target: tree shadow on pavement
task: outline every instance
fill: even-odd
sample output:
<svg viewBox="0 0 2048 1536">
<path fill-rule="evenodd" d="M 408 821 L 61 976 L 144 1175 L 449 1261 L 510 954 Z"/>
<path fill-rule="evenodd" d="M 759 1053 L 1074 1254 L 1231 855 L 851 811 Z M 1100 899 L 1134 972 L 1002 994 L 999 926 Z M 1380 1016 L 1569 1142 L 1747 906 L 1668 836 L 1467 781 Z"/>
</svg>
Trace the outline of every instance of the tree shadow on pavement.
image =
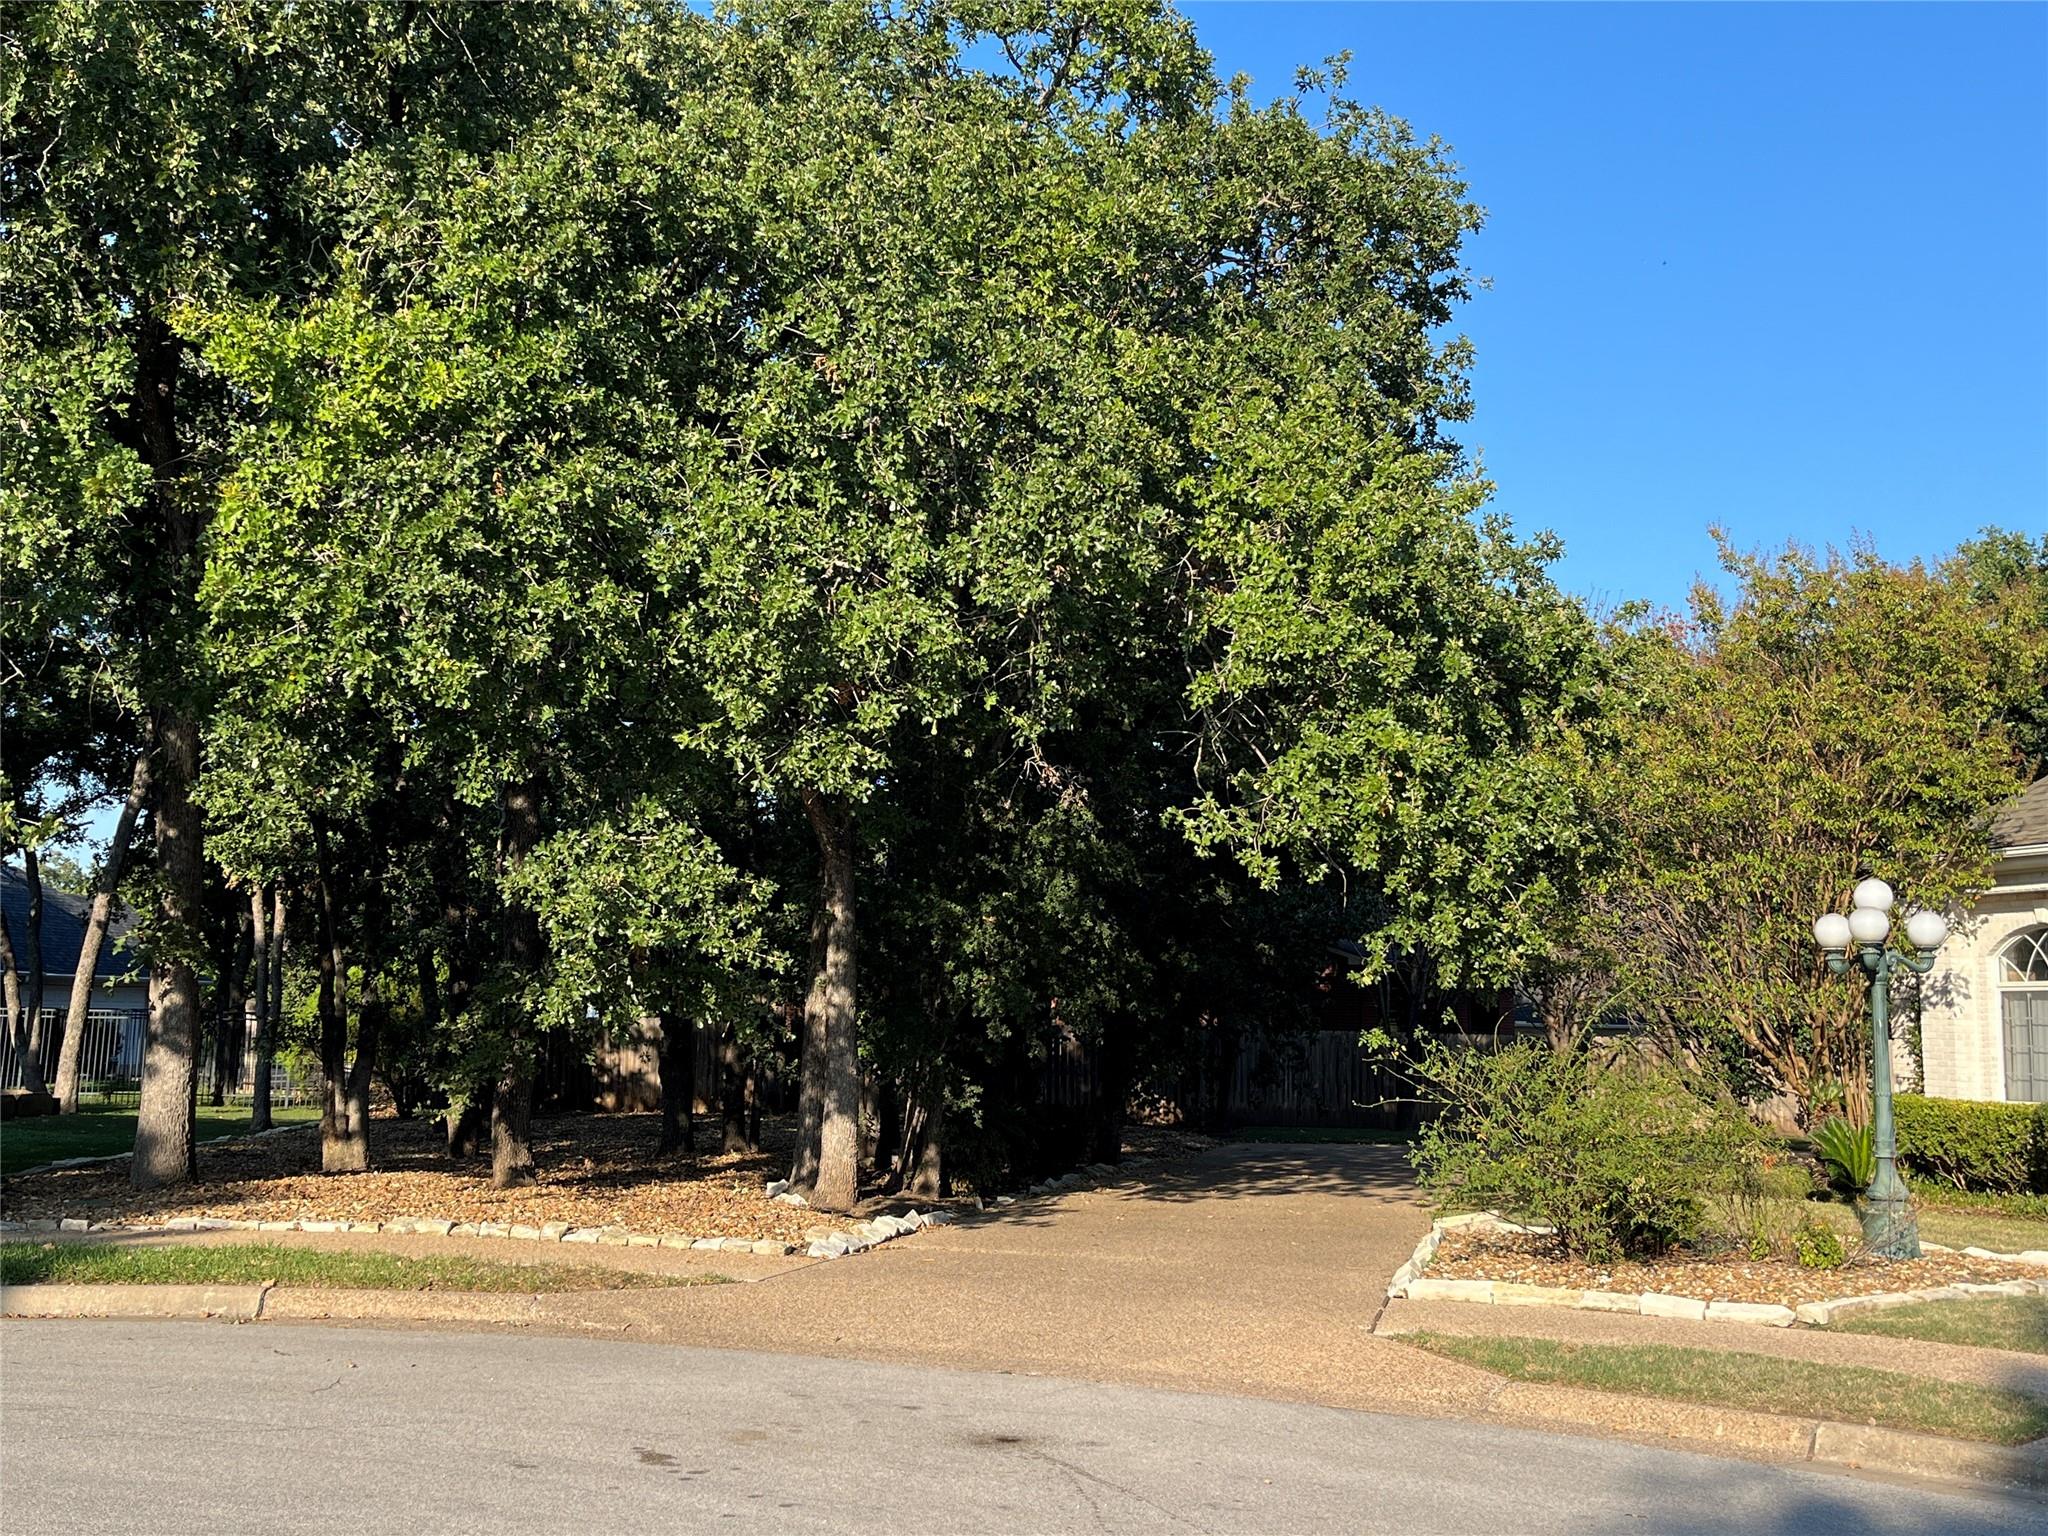
<svg viewBox="0 0 2048 1536">
<path fill-rule="evenodd" d="M 1121 1198 L 1178 1202 L 1311 1195 L 1359 1198 L 1377 1202 L 1411 1204 L 1417 1201 L 1416 1185 L 1405 1147 L 1396 1145 L 1309 1145 L 1230 1143 L 1170 1164 L 1134 1168 L 1132 1185 L 1112 1185 L 1109 1191 Z"/>
<path fill-rule="evenodd" d="M 1758 1484 L 1773 1476 L 1821 1481 L 1837 1478 L 1867 1491 L 1869 1483 L 1827 1471 L 1733 1465 L 1701 1454 L 1698 1477 L 1646 1477 L 1647 1508 L 1595 1516 L 1578 1528 L 1586 1536 L 1641 1536 L 1645 1531 L 1667 1536 L 1935 1536 L 2009 1536 L 2048 1529 L 2048 1503 L 2024 1492 L 1913 1482 L 1900 1484 L 1911 1492 L 1894 1515 L 1875 1515 L 1870 1500 L 1838 1497 L 1814 1486 L 1773 1496 Z M 1943 1501 L 1937 1524 L 1930 1524 L 1927 1503 L 1934 1497 Z"/>
</svg>

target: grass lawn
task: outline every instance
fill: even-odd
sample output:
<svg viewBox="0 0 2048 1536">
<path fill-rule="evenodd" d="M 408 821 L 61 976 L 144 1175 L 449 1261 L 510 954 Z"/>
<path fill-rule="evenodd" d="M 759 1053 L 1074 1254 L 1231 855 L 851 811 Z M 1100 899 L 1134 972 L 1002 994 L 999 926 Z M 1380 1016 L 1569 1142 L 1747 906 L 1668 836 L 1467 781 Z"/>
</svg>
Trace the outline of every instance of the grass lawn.
<svg viewBox="0 0 2048 1536">
<path fill-rule="evenodd" d="M 0 1127 L 0 1174 L 11 1175 L 43 1163 L 67 1158 L 125 1153 L 133 1149 L 136 1110 L 126 1107 L 85 1108 L 77 1114 L 8 1121 Z M 251 1123 L 247 1108 L 199 1106 L 197 1116 L 199 1140 L 247 1133 Z M 274 1125 L 317 1122 L 318 1106 L 304 1105 L 272 1110 Z"/>
<path fill-rule="evenodd" d="M 1406 1144 L 1414 1140 L 1411 1134 L 1397 1131 L 1357 1128 L 1331 1127 L 1253 1126 L 1233 1129 L 1227 1139 L 1238 1142 L 1308 1144 Z"/>
<path fill-rule="evenodd" d="M 2009 1214 L 1994 1204 L 1958 1206 L 1928 1204 L 1923 1194 L 1916 1210 L 1921 1239 L 1959 1249 L 1976 1245 L 2002 1254 L 2048 1249 L 2048 1221 Z M 1802 1202 L 1798 1210 L 1816 1213 L 1847 1238 L 1861 1232 L 1856 1214 L 1849 1206 L 1839 1203 Z"/>
<path fill-rule="evenodd" d="M 1743 1409 L 1879 1425 L 2015 1446 L 2048 1433 L 2048 1403 L 2014 1392 L 1865 1368 L 1828 1365 L 1756 1355 L 1655 1345 L 1626 1346 L 1580 1345 L 1520 1337 L 1468 1337 L 1420 1333 L 1403 1336 L 1406 1342 L 1516 1380 L 1620 1392 Z"/>
<path fill-rule="evenodd" d="M 48 1243 L 8 1242 L 0 1245 L 0 1283 L 169 1284 L 260 1284 L 360 1289 L 527 1293 L 730 1283 L 722 1275 L 666 1275 L 591 1266 L 523 1265 L 458 1257 L 417 1258 L 374 1252 L 331 1252 L 272 1244 L 132 1245 L 103 1242 Z"/>
<path fill-rule="evenodd" d="M 1920 1303 L 1872 1313 L 1850 1314 L 1830 1326 L 1830 1331 L 1863 1333 L 2048 1355 L 2048 1299 L 2027 1297 L 1998 1297 L 1968 1301 Z"/>
</svg>

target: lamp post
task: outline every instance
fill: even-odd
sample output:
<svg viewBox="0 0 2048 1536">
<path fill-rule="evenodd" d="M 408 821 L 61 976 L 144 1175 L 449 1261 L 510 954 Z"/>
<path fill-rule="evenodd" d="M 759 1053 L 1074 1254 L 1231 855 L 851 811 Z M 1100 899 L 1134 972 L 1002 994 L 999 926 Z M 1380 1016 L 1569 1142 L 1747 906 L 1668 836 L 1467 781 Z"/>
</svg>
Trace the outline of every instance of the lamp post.
<svg viewBox="0 0 2048 1536">
<path fill-rule="evenodd" d="M 1894 891 L 1884 881 L 1872 877 L 1859 882 L 1853 893 L 1851 914 L 1826 913 L 1813 923 L 1813 934 L 1833 974 L 1846 975 L 1857 963 L 1870 974 L 1869 994 L 1873 1051 L 1872 1124 L 1876 1167 L 1861 1219 L 1866 1251 L 1880 1258 L 1918 1259 L 1921 1251 L 1908 1189 L 1897 1172 L 1889 1033 L 1889 991 L 1891 974 L 1899 965 L 1922 975 L 1932 968 L 1935 952 L 1948 935 L 1948 924 L 1940 914 L 1924 910 L 1911 913 L 1905 925 L 1906 950 L 1888 947 Z"/>
</svg>

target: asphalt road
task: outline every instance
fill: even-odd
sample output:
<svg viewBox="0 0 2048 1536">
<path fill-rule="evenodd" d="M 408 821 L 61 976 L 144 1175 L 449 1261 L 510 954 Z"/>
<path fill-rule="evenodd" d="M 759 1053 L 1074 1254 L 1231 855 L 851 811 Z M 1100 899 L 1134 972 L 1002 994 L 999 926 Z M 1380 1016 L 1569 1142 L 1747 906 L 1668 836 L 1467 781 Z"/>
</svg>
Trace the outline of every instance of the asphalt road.
<svg viewBox="0 0 2048 1536">
<path fill-rule="evenodd" d="M 917 1366 L 547 1337 L 199 1323 L 29 1322 L 0 1325 L 0 1527 L 9 1532 L 275 1533 L 308 1528 L 419 1532 L 764 1531 L 1139 1533 L 1156 1531 L 1472 1533 L 1744 1532 L 1808 1536 L 2042 1531 L 2048 1506 L 1498 1427 L 1236 1398 Z"/>
</svg>

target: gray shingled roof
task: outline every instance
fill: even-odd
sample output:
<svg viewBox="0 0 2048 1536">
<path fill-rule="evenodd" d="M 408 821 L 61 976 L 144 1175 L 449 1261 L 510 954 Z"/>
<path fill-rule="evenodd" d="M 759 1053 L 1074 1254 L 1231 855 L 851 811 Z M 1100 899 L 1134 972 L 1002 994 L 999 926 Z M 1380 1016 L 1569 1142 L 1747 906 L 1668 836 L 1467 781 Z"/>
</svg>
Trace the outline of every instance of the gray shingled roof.
<svg viewBox="0 0 2048 1536">
<path fill-rule="evenodd" d="M 2000 809 L 1991 822 L 1991 836 L 1994 846 L 2004 849 L 2048 844 L 2048 777 L 2044 777 Z"/>
<path fill-rule="evenodd" d="M 45 885 L 42 930 L 42 961 L 45 977 L 71 977 L 76 969 L 90 904 L 89 897 L 59 892 Z M 26 876 L 10 862 L 0 865 L 0 899 L 14 947 L 17 969 L 25 969 L 28 925 L 28 889 Z M 100 981 L 118 980 L 141 975 L 143 969 L 134 950 L 118 947 L 116 940 L 132 925 L 132 914 L 123 906 L 117 906 L 94 971 Z"/>
</svg>

